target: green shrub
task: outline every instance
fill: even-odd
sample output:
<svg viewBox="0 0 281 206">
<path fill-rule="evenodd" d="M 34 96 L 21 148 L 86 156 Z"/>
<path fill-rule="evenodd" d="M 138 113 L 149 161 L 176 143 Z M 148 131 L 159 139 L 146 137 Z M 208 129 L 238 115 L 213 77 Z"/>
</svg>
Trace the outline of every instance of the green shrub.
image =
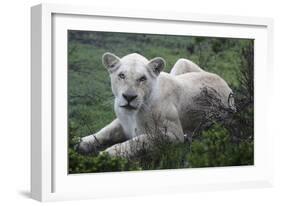
<svg viewBox="0 0 281 206">
<path fill-rule="evenodd" d="M 186 168 L 187 166 L 187 157 L 189 149 L 189 145 L 181 143 L 173 144 L 166 142 L 162 142 L 155 147 L 150 151 L 145 151 L 140 155 L 138 155 L 136 159 L 132 160 L 138 163 L 142 169 L 146 170 L 165 169 L 171 169 Z"/>
<path fill-rule="evenodd" d="M 141 170 L 141 168 L 136 164 L 125 159 L 120 158 L 116 157 L 110 157 L 107 153 L 103 153 L 97 156 L 92 156 L 90 155 L 86 156 L 78 154 L 75 150 L 71 149 L 69 149 L 69 174 L 82 173 L 104 172 L 124 171 L 137 170 Z"/>
<path fill-rule="evenodd" d="M 229 131 L 221 125 L 215 124 L 211 128 L 207 130 L 202 132 L 202 136 L 198 139 L 193 141 L 191 145 L 191 150 L 188 156 L 189 167 L 205 167 L 226 166 L 253 165 L 253 154 L 254 148 L 253 141 L 251 138 L 238 141 L 232 140 Z"/>
</svg>

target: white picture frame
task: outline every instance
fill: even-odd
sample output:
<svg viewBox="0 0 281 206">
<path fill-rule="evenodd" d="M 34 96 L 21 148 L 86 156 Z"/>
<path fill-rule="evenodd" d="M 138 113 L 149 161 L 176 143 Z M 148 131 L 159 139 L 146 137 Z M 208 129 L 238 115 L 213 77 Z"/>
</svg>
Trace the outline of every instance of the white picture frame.
<svg viewBox="0 0 281 206">
<path fill-rule="evenodd" d="M 108 8 L 94 8 L 90 7 L 50 4 L 41 4 L 31 8 L 31 48 L 32 52 L 31 67 L 32 78 L 31 91 L 32 96 L 31 105 L 32 110 L 31 121 L 32 126 L 31 133 L 31 197 L 37 200 L 44 201 L 108 197 L 129 195 L 202 191 L 260 187 L 268 187 L 273 185 L 273 135 L 270 131 L 267 109 L 271 104 L 270 88 L 273 74 L 272 58 L 273 20 L 268 18 L 246 17 L 195 14 L 185 13 L 165 13 L 149 11 L 115 10 Z M 65 110 L 60 110 L 66 102 L 67 77 L 65 72 L 67 67 L 66 54 L 66 31 L 73 28 L 84 30 L 147 32 L 163 34 L 191 35 L 246 38 L 255 38 L 255 162 L 254 166 L 170 170 L 97 174 L 68 175 L 66 170 L 67 164 L 66 126 L 65 121 L 66 115 Z M 157 24 L 158 31 L 153 30 Z"/>
</svg>

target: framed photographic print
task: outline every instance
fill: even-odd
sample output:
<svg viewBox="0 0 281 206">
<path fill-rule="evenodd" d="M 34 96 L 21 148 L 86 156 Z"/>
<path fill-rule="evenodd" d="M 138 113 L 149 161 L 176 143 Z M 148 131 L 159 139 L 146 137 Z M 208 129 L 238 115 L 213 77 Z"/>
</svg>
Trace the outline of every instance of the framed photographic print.
<svg viewBox="0 0 281 206">
<path fill-rule="evenodd" d="M 197 191 L 272 186 L 272 143 L 273 137 L 269 129 L 267 109 L 270 105 L 270 80 L 272 76 L 272 20 L 265 18 L 241 17 L 171 13 L 139 11 L 114 11 L 107 8 L 78 7 L 50 4 L 42 4 L 31 8 L 32 72 L 32 110 L 31 193 L 33 198 L 42 201 L 120 196 L 125 195 Z"/>
</svg>

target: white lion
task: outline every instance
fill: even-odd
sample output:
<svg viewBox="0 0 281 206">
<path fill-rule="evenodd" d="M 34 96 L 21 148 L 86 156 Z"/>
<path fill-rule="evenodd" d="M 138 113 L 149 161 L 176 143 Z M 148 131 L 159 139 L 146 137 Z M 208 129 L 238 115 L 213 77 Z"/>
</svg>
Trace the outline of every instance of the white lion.
<svg viewBox="0 0 281 206">
<path fill-rule="evenodd" d="M 126 157 L 135 155 L 136 151 L 141 148 L 149 149 L 151 144 L 149 138 L 148 131 L 156 131 L 166 137 L 169 142 L 183 142 L 186 134 L 192 133 L 207 112 L 212 110 L 215 106 L 222 116 L 227 114 L 228 112 L 235 111 L 234 101 L 232 91 L 224 80 L 218 75 L 203 71 L 200 67 L 189 60 L 185 59 L 179 59 L 171 70 L 170 74 L 163 71 L 166 62 L 160 56 L 149 61 L 144 57 L 139 54 L 133 53 L 120 58 L 111 53 L 105 53 L 102 58 L 103 64 L 109 72 L 111 81 L 112 91 L 115 97 L 115 102 L 114 107 L 117 118 L 109 124 L 96 133 L 85 137 L 81 141 L 78 146 L 78 151 L 85 153 L 95 152 L 97 148 L 107 147 L 106 151 L 112 156 L 121 156 Z"/>
</svg>

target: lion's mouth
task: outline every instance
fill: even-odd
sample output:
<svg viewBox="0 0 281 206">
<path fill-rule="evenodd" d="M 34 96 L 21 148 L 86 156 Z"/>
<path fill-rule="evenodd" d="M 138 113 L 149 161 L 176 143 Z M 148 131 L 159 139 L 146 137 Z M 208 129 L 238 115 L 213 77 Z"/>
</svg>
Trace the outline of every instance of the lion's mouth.
<svg viewBox="0 0 281 206">
<path fill-rule="evenodd" d="M 124 108 L 128 110 L 136 110 L 137 108 L 129 104 L 124 105 L 120 106 L 120 107 Z"/>
</svg>

